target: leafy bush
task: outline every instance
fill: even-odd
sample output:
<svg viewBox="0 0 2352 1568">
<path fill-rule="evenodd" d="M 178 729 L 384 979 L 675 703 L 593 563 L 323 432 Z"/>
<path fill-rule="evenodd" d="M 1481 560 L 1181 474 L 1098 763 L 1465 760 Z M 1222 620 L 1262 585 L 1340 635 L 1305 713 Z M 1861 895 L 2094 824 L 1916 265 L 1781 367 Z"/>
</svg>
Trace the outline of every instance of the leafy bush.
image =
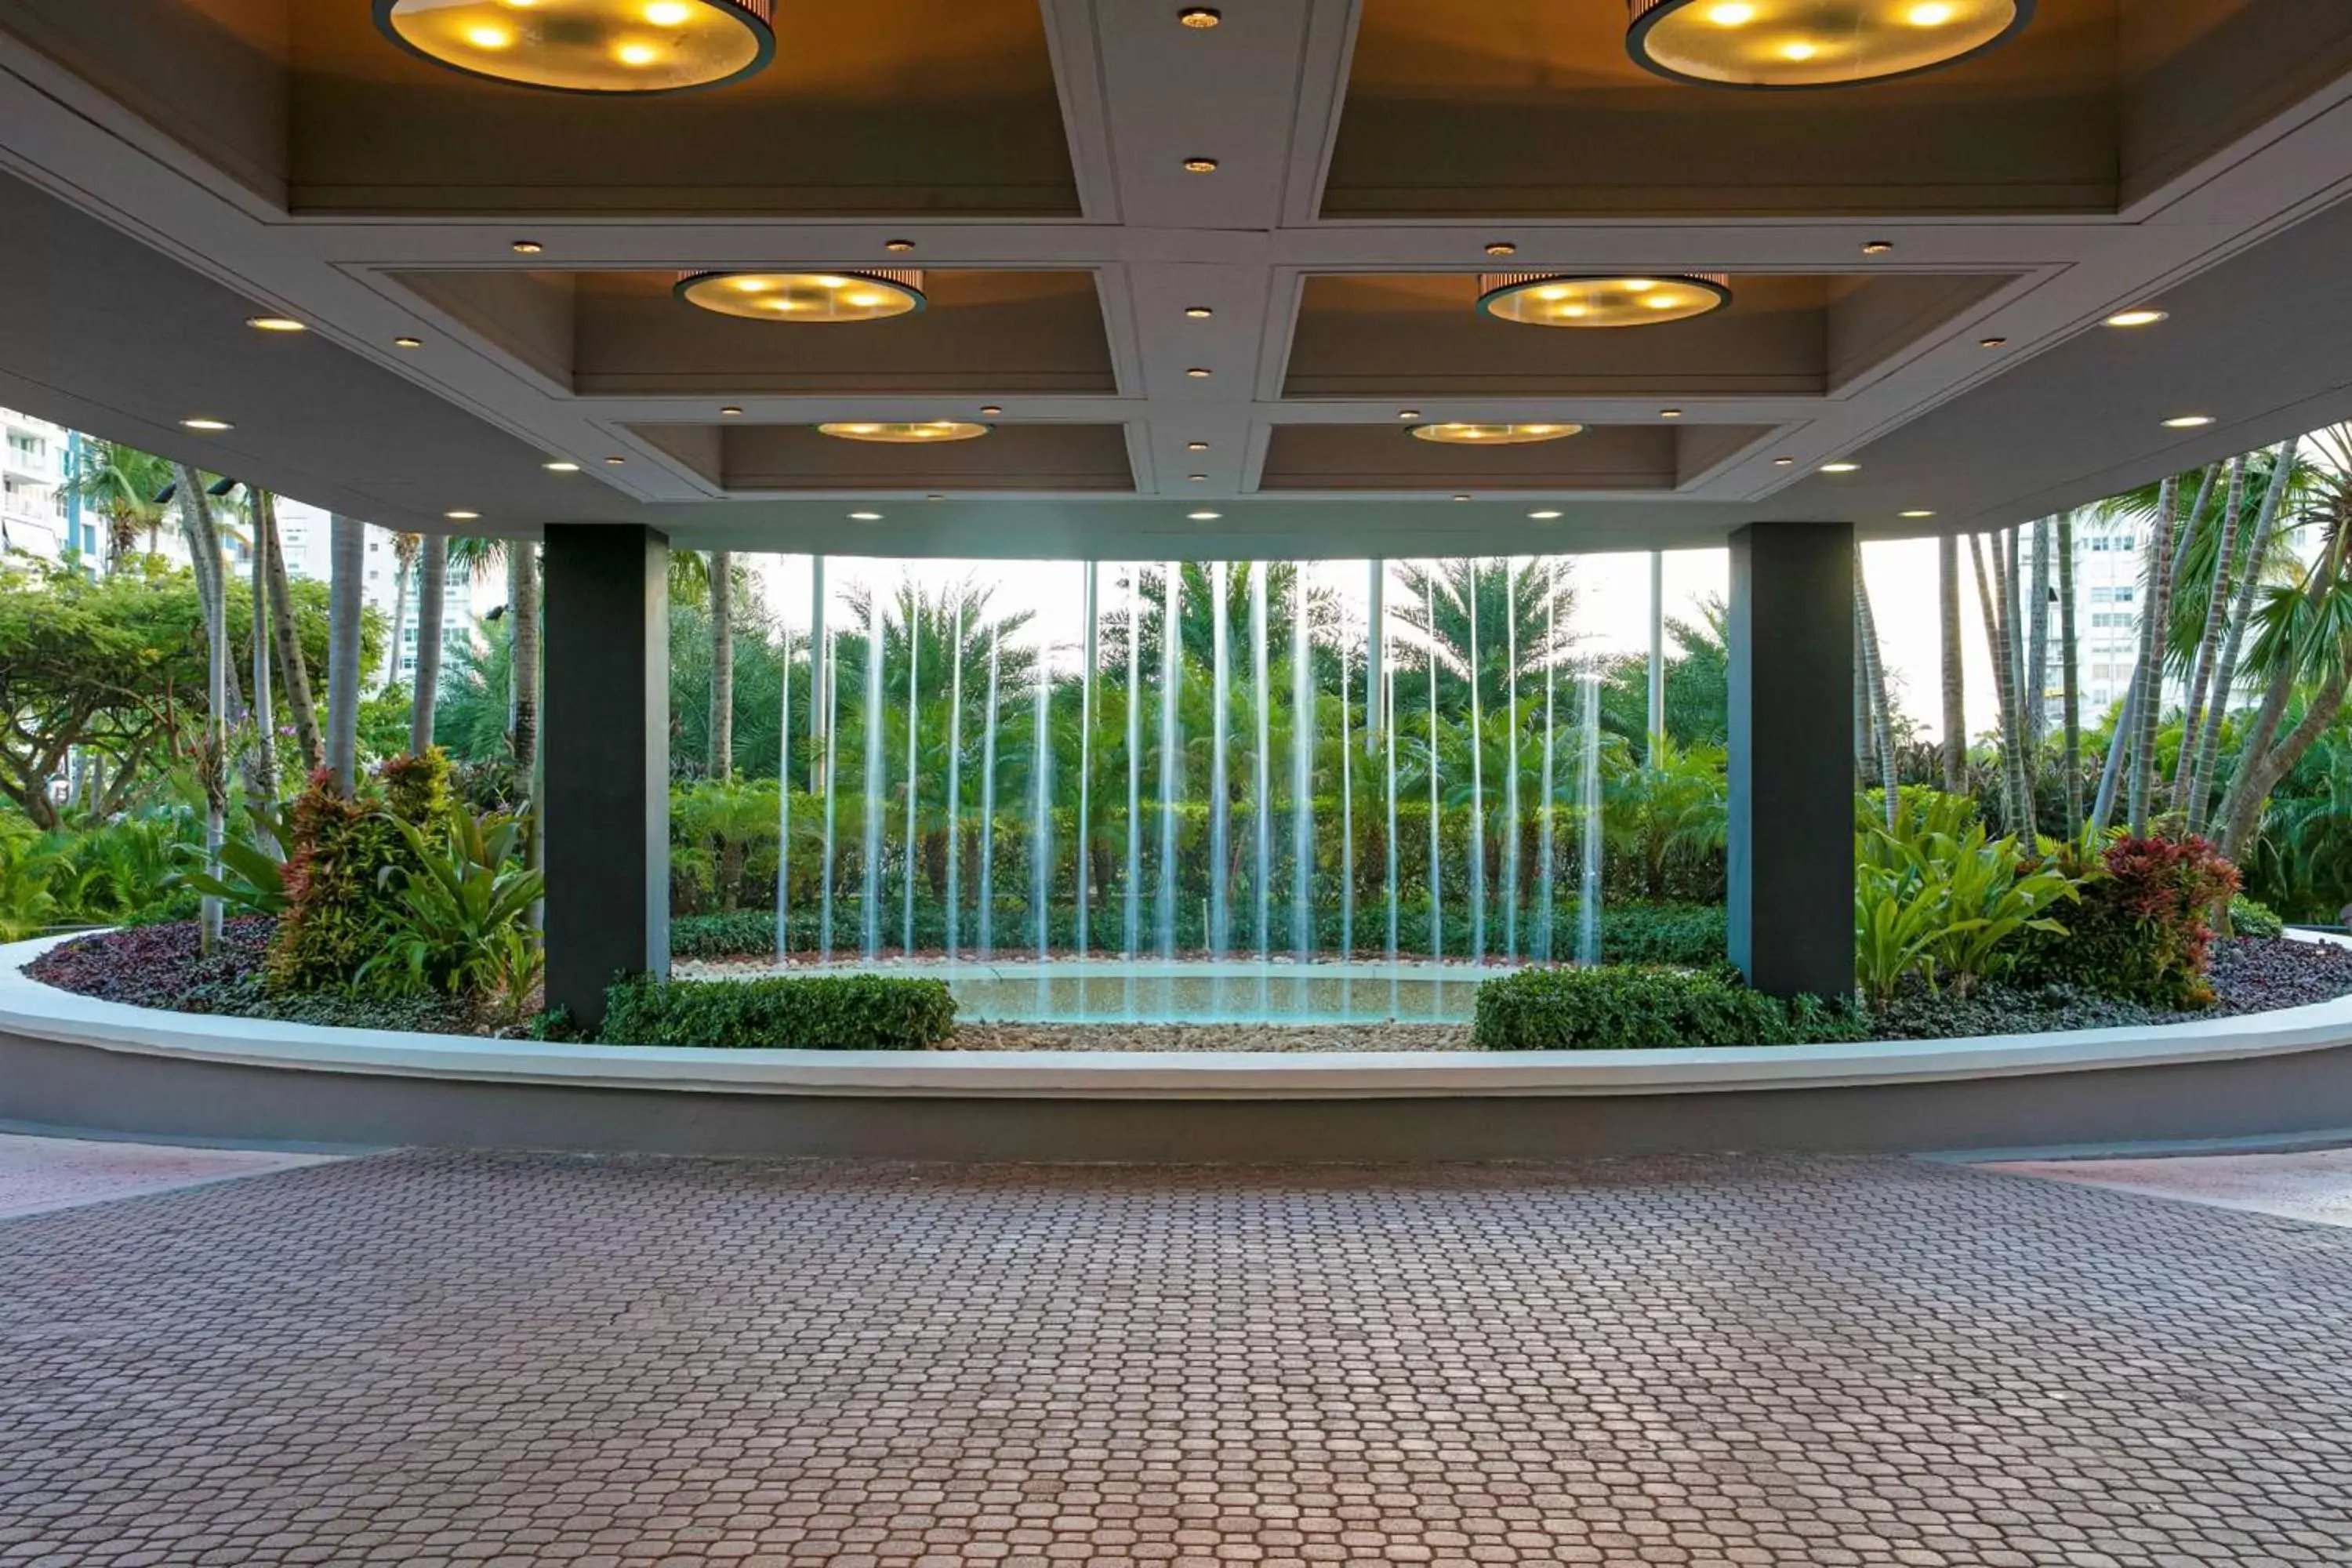
<svg viewBox="0 0 2352 1568">
<path fill-rule="evenodd" d="M 402 878 L 420 867 L 398 824 L 434 829 L 447 809 L 447 760 L 436 747 L 420 757 L 395 758 L 384 764 L 373 782 L 387 810 L 380 811 L 368 800 L 344 800 L 322 769 L 293 805 L 290 826 L 291 851 L 283 868 L 288 908 L 278 925 L 267 969 L 269 985 L 279 992 L 317 991 L 346 987 L 383 948 L 403 906 Z"/>
<path fill-rule="evenodd" d="M 1655 966 L 1528 969 L 1479 985 L 1473 1043 L 1487 1050 L 1634 1049 L 1816 1043 L 1866 1037 L 1867 1030 L 1851 1005 L 1803 996 L 1789 1002 L 1758 993 L 1722 974 Z"/>
<path fill-rule="evenodd" d="M 740 1048 L 787 1047 L 842 1049 L 919 1050 L 940 1045 L 953 1033 L 956 1005 L 942 981 L 854 974 L 734 981 L 657 981 L 642 977 L 619 983 L 607 991 L 607 1014 L 597 1038 L 606 1044 Z"/>
<path fill-rule="evenodd" d="M 2054 905 L 2078 897 L 2077 880 L 2054 866 L 2022 862 L 2014 838 L 1989 839 L 1969 802 L 1931 791 L 1902 791 L 1892 832 L 1883 822 L 1867 822 L 1857 842 L 1855 912 L 1856 971 L 1859 986 L 1875 1007 L 1885 1008 L 1906 980 L 1916 980 L 1932 995 L 1947 982 L 1963 997 L 1983 981 L 2013 966 L 2025 933 L 2063 937 L 2066 929 L 2047 913 Z"/>
<path fill-rule="evenodd" d="M 2284 936 L 2284 921 L 2266 905 L 2245 894 L 2240 893 L 2231 898 L 2229 903 L 2229 919 L 2231 931 L 2238 938 L 2275 939 Z"/>
<path fill-rule="evenodd" d="M 1727 946 L 1725 907 L 1718 904 L 1685 905 L 1620 904 L 1603 906 L 1601 923 L 1601 957 L 1605 963 L 1661 964 L 1694 968 L 1717 966 L 1727 963 Z M 1561 942 L 1575 930 L 1572 906 L 1561 915 Z"/>
<path fill-rule="evenodd" d="M 720 914 L 677 916 L 671 921 L 670 949 L 673 958 L 711 958 L 772 953 L 776 947 L 776 920 L 773 911 L 744 910 Z"/>
<path fill-rule="evenodd" d="M 382 879 L 396 882 L 401 900 L 388 920 L 385 946 L 363 964 L 355 978 L 390 992 L 436 990 L 454 994 L 501 994 L 510 1014 L 520 1013 L 541 970 L 537 939 L 522 923 L 531 905 L 544 892 L 544 877 L 518 859 L 530 819 L 488 813 L 479 817 L 452 804 L 445 810 L 446 831 L 430 837 L 406 821 L 393 819 L 409 851 L 409 865 L 387 868 Z"/>
<path fill-rule="evenodd" d="M 164 885 L 219 899 L 227 910 L 236 914 L 278 917 L 289 909 L 283 847 L 291 842 L 294 832 L 293 810 L 247 803 L 246 831 L 224 837 L 219 854 L 222 875 L 215 877 L 204 868 L 208 858 L 201 844 L 184 843 L 177 847 L 181 858 L 194 868 L 171 874 Z"/>
<path fill-rule="evenodd" d="M 2119 837 L 2093 863 L 2071 848 L 2060 850 L 2053 862 L 2059 869 L 2083 877 L 2078 905 L 2068 917 L 2065 935 L 2039 934 L 2029 942 L 2019 962 L 2020 977 L 2029 984 L 2059 984 L 2168 1008 L 2191 1009 L 2212 1005 L 2216 996 L 2207 979 L 2213 932 L 2210 921 L 2237 892 L 2238 872 L 2208 840 Z"/>
</svg>

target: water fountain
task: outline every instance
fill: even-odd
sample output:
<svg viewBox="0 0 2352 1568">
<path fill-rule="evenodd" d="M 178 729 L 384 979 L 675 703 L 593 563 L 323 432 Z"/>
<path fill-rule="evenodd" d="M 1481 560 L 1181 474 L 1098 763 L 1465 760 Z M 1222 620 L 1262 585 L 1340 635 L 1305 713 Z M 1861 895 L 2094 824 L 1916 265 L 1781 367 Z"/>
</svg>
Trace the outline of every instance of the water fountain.
<svg viewBox="0 0 2352 1568">
<path fill-rule="evenodd" d="M 1211 958 L 1223 959 L 1230 948 L 1230 820 L 1228 762 L 1230 667 L 1229 646 L 1229 563 L 1221 561 L 1212 565 L 1213 635 L 1213 752 L 1209 795 L 1210 854 L 1208 949 Z"/>
<path fill-rule="evenodd" d="M 995 807 L 1000 688 L 1001 629 L 992 631 L 989 654 L 982 765 L 982 792 L 977 921 L 978 957 L 985 963 L 993 952 L 993 881 Z"/>
<path fill-rule="evenodd" d="M 1176 805 L 1181 795 L 1180 712 L 1181 680 L 1181 563 L 1171 561 L 1164 564 L 1161 641 L 1162 649 L 1160 772 L 1158 803 L 1160 829 L 1159 883 L 1155 910 L 1160 951 L 1163 958 L 1173 959 L 1176 953 L 1176 910 L 1178 893 L 1177 835 L 1178 818 Z"/>
</svg>

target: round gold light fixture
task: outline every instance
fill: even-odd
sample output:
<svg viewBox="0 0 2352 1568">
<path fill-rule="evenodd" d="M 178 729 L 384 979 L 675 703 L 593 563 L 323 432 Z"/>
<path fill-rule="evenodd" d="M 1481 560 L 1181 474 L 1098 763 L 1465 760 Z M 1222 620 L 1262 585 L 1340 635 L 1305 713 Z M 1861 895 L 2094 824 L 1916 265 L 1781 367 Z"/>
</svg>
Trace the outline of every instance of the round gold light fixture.
<svg viewBox="0 0 2352 1568">
<path fill-rule="evenodd" d="M 815 272 L 698 271 L 682 274 L 674 288 L 677 298 L 704 310 L 751 320 L 817 324 L 878 321 L 921 311 L 926 304 L 920 270 L 894 268 L 859 271 Z"/>
<path fill-rule="evenodd" d="M 1511 423 L 1506 424 L 1436 423 L 1409 426 L 1407 433 L 1417 439 L 1434 443 L 1484 446 L 1509 446 L 1536 444 L 1562 439 L 1579 434 L 1584 426 L 1572 423 Z"/>
<path fill-rule="evenodd" d="M 1534 273 L 1492 273 L 1480 275 L 1477 309 L 1492 318 L 1521 324 L 1569 328 L 1618 328 L 1645 326 L 1696 318 L 1723 308 L 1732 300 L 1726 277 L 1718 274 L 1587 276 Z"/>
<path fill-rule="evenodd" d="M 940 444 L 977 438 L 990 434 L 992 426 L 975 422 L 940 420 L 922 422 L 845 422 L 819 424 L 816 427 L 820 434 L 839 439 L 887 444 Z"/>
<path fill-rule="evenodd" d="M 1635 62 L 1670 79 L 1697 84 L 1757 89 L 1802 89 L 1875 82 L 1947 67 L 1993 48 L 2021 31 L 2032 18 L 2035 0 L 1629 0 L 1630 22 L 1627 47 Z"/>
<path fill-rule="evenodd" d="M 656 93 L 709 87 L 746 78 L 764 68 L 774 56 L 773 0 L 373 0 L 376 24 L 386 36 L 413 53 L 449 68 L 512 84 L 581 93 Z"/>
</svg>

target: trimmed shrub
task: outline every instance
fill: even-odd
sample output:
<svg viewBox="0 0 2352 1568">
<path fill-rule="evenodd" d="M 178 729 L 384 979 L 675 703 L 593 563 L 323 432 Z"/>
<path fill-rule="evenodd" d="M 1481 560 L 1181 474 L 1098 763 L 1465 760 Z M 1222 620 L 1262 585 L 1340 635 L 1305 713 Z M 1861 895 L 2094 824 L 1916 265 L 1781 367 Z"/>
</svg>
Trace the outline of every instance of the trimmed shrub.
<svg viewBox="0 0 2352 1568">
<path fill-rule="evenodd" d="M 2236 895 L 2238 870 L 2201 837 L 2179 840 L 2122 837 L 2108 846 L 2102 857 L 2087 868 L 2070 864 L 2074 851 L 2061 851 L 2058 868 L 2074 875 L 2085 874 L 2078 904 L 2065 914 L 2065 934 L 2034 932 L 2019 959 L 2018 978 L 2026 984 L 2056 984 L 2179 1010 L 2211 1006 L 2216 995 L 2207 979 L 2213 933 L 2210 921 Z"/>
<path fill-rule="evenodd" d="M 2240 892 L 2229 901 L 2229 917 L 2231 931 L 2239 938 L 2274 939 L 2284 936 L 2284 923 L 2281 917 L 2261 901 Z"/>
<path fill-rule="evenodd" d="M 1683 905 L 1603 904 L 1601 923 L 1601 959 L 1608 963 L 1660 964 L 1693 968 L 1714 967 L 1728 962 L 1725 909 L 1721 904 Z M 1572 905 L 1562 915 L 1556 943 L 1573 942 L 1575 911 Z"/>
<path fill-rule="evenodd" d="M 673 958 L 713 958 L 771 954 L 776 951 L 776 919 L 772 910 L 744 910 L 719 914 L 674 916 L 670 928 L 670 951 Z"/>
<path fill-rule="evenodd" d="M 607 991 L 607 1014 L 597 1038 L 604 1044 L 734 1048 L 792 1048 L 919 1050 L 943 1044 L 953 1033 L 956 1005 L 944 982 L 866 974 L 779 977 L 746 981 L 662 982 L 642 977 L 618 983 Z"/>
<path fill-rule="evenodd" d="M 1479 985 L 1473 1043 L 1487 1050 L 1633 1049 L 1804 1044 L 1868 1037 L 1868 1030 L 1850 1005 L 1806 997 L 1786 1001 L 1760 994 L 1718 973 L 1652 966 L 1528 969 Z"/>
</svg>

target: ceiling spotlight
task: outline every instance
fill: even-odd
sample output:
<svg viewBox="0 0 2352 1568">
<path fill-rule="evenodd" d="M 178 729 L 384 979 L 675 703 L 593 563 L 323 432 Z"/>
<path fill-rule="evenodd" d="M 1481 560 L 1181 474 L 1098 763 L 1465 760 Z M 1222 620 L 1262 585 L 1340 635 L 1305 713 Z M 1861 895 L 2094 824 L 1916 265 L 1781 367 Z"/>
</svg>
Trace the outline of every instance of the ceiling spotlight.
<svg viewBox="0 0 2352 1568">
<path fill-rule="evenodd" d="M 1195 174 L 1203 174 L 1215 172 L 1219 166 L 1218 161 L 1213 158 L 1195 156 L 1183 159 L 1181 166 L 1186 172 Z"/>
<path fill-rule="evenodd" d="M 1906 520 L 1918 520 L 1931 518 L 1937 514 L 1932 510 L 1915 509 L 1903 511 L 1899 515 Z"/>
<path fill-rule="evenodd" d="M 1195 305 L 1185 308 L 1183 313 L 1188 319 L 1200 320 L 1210 319 L 1213 314 L 1213 308 L 1203 305 Z"/>
<path fill-rule="evenodd" d="M 547 471 L 558 473 L 574 473 L 579 471 L 581 466 L 575 462 L 559 459 L 545 462 L 542 466 Z"/>
<path fill-rule="evenodd" d="M 910 252 L 916 248 L 915 242 L 903 238 L 894 238 L 885 242 L 884 248 L 889 252 L 901 254 Z"/>
<path fill-rule="evenodd" d="M 722 416 L 739 416 L 743 414 L 743 409 L 738 405 L 724 405 L 719 410 Z"/>
<path fill-rule="evenodd" d="M 399 336 L 392 340 L 393 346 L 405 350 L 420 349 L 423 345 L 422 339 L 413 336 Z"/>
<path fill-rule="evenodd" d="M 883 514 L 873 511 L 860 510 L 848 514 L 849 520 L 864 522 L 867 522 L 882 521 Z"/>
<path fill-rule="evenodd" d="M 2179 429 L 2196 428 L 2210 426 L 2215 423 L 2215 416 L 2201 415 L 2187 415 L 2166 419 L 2162 422 L 2165 427 Z"/>
<path fill-rule="evenodd" d="M 1451 499 L 1455 502 L 1469 502 L 1473 498 L 1468 494 L 1455 494 Z"/>
<path fill-rule="evenodd" d="M 193 431 L 206 433 L 218 433 L 232 430 L 235 426 L 229 422 L 213 416 L 189 416 L 179 421 L 183 426 Z"/>
<path fill-rule="evenodd" d="M 1536 444 L 1565 438 L 1579 434 L 1584 426 L 1572 423 L 1496 424 L 1444 423 L 1409 426 L 1407 433 L 1414 438 L 1433 443 L 1486 446 L 1503 446 Z"/>
<path fill-rule="evenodd" d="M 1209 442 L 1197 440 L 1187 443 L 1187 450 L 1195 452 L 1205 451 L 1211 448 Z"/>
<path fill-rule="evenodd" d="M 617 455 L 606 457 L 604 460 L 607 466 L 623 466 L 626 460 L 625 457 Z"/>
<path fill-rule="evenodd" d="M 1684 411 L 1679 408 L 1664 408 L 1659 411 L 1659 417 L 1665 419 L 1677 419 L 1683 416 Z"/>
<path fill-rule="evenodd" d="M 1179 21 L 1184 27 L 1201 30 L 1213 29 L 1220 25 L 1222 19 L 1220 12 L 1213 7 L 1194 6 L 1186 9 L 1180 13 Z"/>
<path fill-rule="evenodd" d="M 1001 415 L 1003 411 L 1002 405 L 989 405 L 981 406 L 979 412 L 984 416 L 994 416 Z"/>
<path fill-rule="evenodd" d="M 848 272 L 764 272 L 693 271 L 680 274 L 673 289 L 677 298 L 712 312 L 757 321 L 820 324 L 877 321 L 919 312 L 926 306 L 920 270 L 895 268 Z"/>
<path fill-rule="evenodd" d="M 278 333 L 299 333 L 309 330 L 306 323 L 291 318 L 270 315 L 257 315 L 247 319 L 246 325 L 259 331 Z"/>
<path fill-rule="evenodd" d="M 1194 379 L 1205 379 L 1210 377 L 1213 373 L 1208 367 L 1190 367 L 1185 372 L 1186 376 Z"/>
<path fill-rule="evenodd" d="M 1845 474 L 1858 471 L 1861 465 L 1848 459 L 1822 464 L 1819 471 L 1827 474 Z"/>
<path fill-rule="evenodd" d="M 942 494 L 937 493 L 926 494 L 925 498 L 928 502 L 938 502 L 942 501 L 947 498 Z"/>
<path fill-rule="evenodd" d="M 1895 247 L 1893 242 L 1881 239 L 1866 241 L 1860 247 L 1864 255 L 1875 256 L 1891 253 Z"/>
<path fill-rule="evenodd" d="M 522 255 L 540 255 L 544 249 L 543 243 L 530 239 L 517 239 L 511 243 L 510 248 L 513 252 Z"/>
<path fill-rule="evenodd" d="M 1979 340 L 1979 346 L 1987 350 L 1997 349 L 2006 346 L 2009 341 L 2006 337 L 1991 336 Z"/>
<path fill-rule="evenodd" d="M 1213 510 L 1196 510 L 1187 513 L 1188 520 L 1197 521 L 1217 521 L 1222 517 L 1222 513 Z"/>
<path fill-rule="evenodd" d="M 1399 409 L 1397 416 L 1398 419 L 1408 420 L 1418 420 L 1422 416 L 1418 409 Z"/>
<path fill-rule="evenodd" d="M 774 55 L 773 0 L 373 0 L 376 25 L 394 42 L 420 57 L 465 73 L 524 86 L 588 93 L 653 93 L 710 86 L 748 77 L 762 68 Z"/>
<path fill-rule="evenodd" d="M 450 521 L 478 521 L 481 515 L 478 511 L 468 510 L 452 510 L 445 512 L 445 518 Z"/>
<path fill-rule="evenodd" d="M 1494 273 L 1480 276 L 1477 309 L 1486 316 L 1519 324 L 1568 328 L 1617 328 L 1653 325 L 1706 315 L 1728 304 L 1732 298 L 1725 275 L 1588 276 L 1535 273 Z"/>
<path fill-rule="evenodd" d="M 2105 319 L 2104 324 L 2112 328 L 2134 328 L 2155 324 L 2168 319 L 2168 312 L 2152 308 L 2137 308 L 2119 312 Z"/>
<path fill-rule="evenodd" d="M 1204 473 L 1193 473 L 1187 476 L 1189 482 L 1205 482 L 1210 477 Z"/>
<path fill-rule="evenodd" d="M 1530 520 L 1538 521 L 1554 521 L 1561 517 L 1562 513 L 1556 510 L 1540 510 L 1530 511 L 1528 515 Z"/>
<path fill-rule="evenodd" d="M 1498 258 L 1515 255 L 1517 248 L 1515 243 L 1507 241 L 1494 241 L 1488 243 L 1483 247 L 1486 255 Z"/>
<path fill-rule="evenodd" d="M 2035 0 L 1879 0 L 1864 5 L 1851 0 L 1628 0 L 1631 22 L 1626 47 L 1636 62 L 1670 79 L 1703 85 L 1770 89 L 1818 88 L 1885 80 L 1948 66 L 1990 49 L 2011 37 L 2032 19 Z"/>
<path fill-rule="evenodd" d="M 940 444 L 976 438 L 989 435 L 991 426 L 981 423 L 942 420 L 923 422 L 878 422 L 824 423 L 815 426 L 820 434 L 839 439 L 886 444 Z"/>
</svg>

